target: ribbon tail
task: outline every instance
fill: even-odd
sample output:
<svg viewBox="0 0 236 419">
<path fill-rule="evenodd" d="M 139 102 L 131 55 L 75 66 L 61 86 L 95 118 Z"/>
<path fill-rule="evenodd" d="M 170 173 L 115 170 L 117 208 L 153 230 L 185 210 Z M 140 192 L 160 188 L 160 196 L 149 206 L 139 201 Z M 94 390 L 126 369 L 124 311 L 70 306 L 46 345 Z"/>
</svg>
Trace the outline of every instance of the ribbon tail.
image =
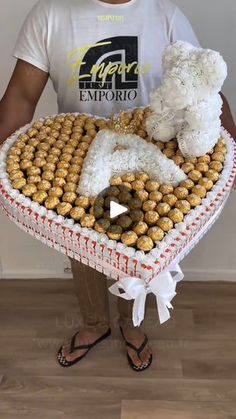
<svg viewBox="0 0 236 419">
<path fill-rule="evenodd" d="M 135 327 L 140 326 L 144 318 L 145 312 L 146 294 L 147 296 L 146 292 L 142 292 L 144 293 L 139 294 L 134 301 L 133 308 L 133 315 L 132 320 L 133 318 L 133 323 Z"/>
</svg>

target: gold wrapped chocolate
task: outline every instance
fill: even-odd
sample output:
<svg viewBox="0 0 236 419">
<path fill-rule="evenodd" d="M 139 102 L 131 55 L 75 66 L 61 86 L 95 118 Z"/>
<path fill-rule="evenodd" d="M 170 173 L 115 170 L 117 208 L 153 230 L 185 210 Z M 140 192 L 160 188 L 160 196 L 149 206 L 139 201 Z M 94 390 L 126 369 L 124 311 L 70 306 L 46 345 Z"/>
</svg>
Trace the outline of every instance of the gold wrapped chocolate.
<svg viewBox="0 0 236 419">
<path fill-rule="evenodd" d="M 13 179 L 12 186 L 15 189 L 22 189 L 24 185 L 25 187 L 26 183 L 26 180 L 23 178 L 18 178 L 14 180 Z"/>
<path fill-rule="evenodd" d="M 210 169 L 208 169 L 210 170 L 206 172 L 205 175 L 208 179 L 212 180 L 214 183 L 219 180 L 219 173 L 217 171 Z"/>
<path fill-rule="evenodd" d="M 62 201 L 65 202 L 69 202 L 67 203 L 73 204 L 75 202 L 77 197 L 76 193 L 72 192 L 65 192 L 62 197 Z"/>
<path fill-rule="evenodd" d="M 142 191 L 136 191 L 134 195 L 135 198 L 137 198 L 143 202 L 147 201 L 149 196 L 148 192 L 144 190 L 140 190 Z"/>
<path fill-rule="evenodd" d="M 168 194 L 172 194 L 174 190 L 173 186 L 172 185 L 162 184 L 159 189 L 160 192 L 164 195 Z"/>
<path fill-rule="evenodd" d="M 96 220 L 94 216 L 90 214 L 86 214 L 80 219 L 80 223 L 82 227 L 91 228 L 94 226 Z"/>
<path fill-rule="evenodd" d="M 64 187 L 63 186 L 65 192 L 76 192 L 77 188 L 77 185 L 76 184 L 72 182 L 69 182 L 65 184 Z"/>
<path fill-rule="evenodd" d="M 157 242 L 162 240 L 164 237 L 164 233 L 162 229 L 160 227 L 154 226 L 149 229 L 147 233 L 148 237 L 150 237 L 151 238 L 153 242 Z"/>
<path fill-rule="evenodd" d="M 45 205 L 45 206 L 48 210 L 52 210 L 55 209 L 60 202 L 60 200 L 56 197 L 51 196 L 47 198 L 44 205 Z"/>
<path fill-rule="evenodd" d="M 41 176 L 37 175 L 35 175 L 27 177 L 27 183 L 30 184 L 36 184 L 40 182 L 41 182 Z"/>
<path fill-rule="evenodd" d="M 204 186 L 197 184 L 199 185 L 195 185 L 192 189 L 192 193 L 197 195 L 201 198 L 205 198 L 205 197 L 207 193 L 206 188 Z"/>
<path fill-rule="evenodd" d="M 145 189 L 149 192 L 157 191 L 160 187 L 160 184 L 158 182 L 154 181 L 147 181 L 145 187 Z M 161 190 L 160 191 L 161 193 Z"/>
<path fill-rule="evenodd" d="M 139 180 L 136 180 L 131 183 L 132 187 L 132 189 L 136 191 L 140 191 L 144 190 L 145 187 L 145 183 L 143 181 Z"/>
<path fill-rule="evenodd" d="M 122 234 L 121 239 L 122 243 L 126 245 L 127 246 L 135 246 L 136 242 L 137 242 L 138 238 L 137 234 L 133 231 L 127 231 Z"/>
<path fill-rule="evenodd" d="M 176 187 L 174 190 L 174 195 L 179 199 L 185 199 L 188 195 L 189 193 L 187 188 L 183 187 Z"/>
<path fill-rule="evenodd" d="M 144 235 L 146 234 L 148 230 L 148 226 L 147 223 L 143 222 L 144 221 L 140 221 L 136 223 L 133 227 L 133 231 L 139 236 Z"/>
<path fill-rule="evenodd" d="M 168 216 L 173 222 L 174 223 L 178 223 L 182 222 L 184 218 L 184 215 L 179 209 L 175 208 L 171 210 L 170 210 L 168 214 Z"/>
<path fill-rule="evenodd" d="M 173 207 L 177 201 L 179 199 L 173 194 L 166 194 L 168 195 L 164 195 L 163 200 L 163 202 L 168 204 L 171 207 Z"/>
<path fill-rule="evenodd" d="M 153 211 L 156 207 L 156 202 L 151 200 L 148 200 L 144 202 L 142 208 L 145 212 L 149 211 Z"/>
<path fill-rule="evenodd" d="M 192 207 L 195 207 L 201 204 L 201 198 L 197 195 L 193 193 L 191 194 L 187 197 L 187 199 L 188 201 Z"/>
<path fill-rule="evenodd" d="M 202 176 L 202 173 L 196 170 L 191 170 L 193 171 L 189 172 L 188 177 L 195 182 L 198 182 Z"/>
<path fill-rule="evenodd" d="M 86 209 L 89 207 L 90 203 L 90 199 L 88 197 L 81 196 L 77 197 L 77 198 L 75 202 L 75 205 L 83 208 Z"/>
<path fill-rule="evenodd" d="M 169 218 L 167 217 L 163 217 L 161 218 L 157 221 L 157 225 L 165 232 L 166 232 L 170 231 L 173 227 L 173 221 Z"/>
<path fill-rule="evenodd" d="M 135 176 L 136 180 L 139 180 L 145 183 L 150 179 L 149 175 L 145 172 L 136 172 Z"/>
<path fill-rule="evenodd" d="M 34 193 L 32 198 L 34 202 L 36 202 L 40 204 L 41 204 L 45 201 L 48 196 L 49 195 L 45 192 L 47 191 L 38 191 Z"/>
<path fill-rule="evenodd" d="M 67 216 L 70 212 L 72 208 L 72 205 L 70 203 L 66 202 L 63 202 L 59 203 L 56 209 L 57 209 L 57 213 L 62 216 Z"/>
<path fill-rule="evenodd" d="M 124 230 L 130 228 L 133 222 L 131 218 L 127 215 L 123 215 L 119 217 L 117 221 L 117 224 L 121 226 Z"/>
<path fill-rule="evenodd" d="M 147 211 L 144 216 L 144 218 L 145 222 L 149 225 L 155 225 L 159 218 L 159 214 L 155 211 Z"/>
<path fill-rule="evenodd" d="M 186 200 L 178 200 L 175 205 L 176 208 L 180 210 L 183 214 L 188 214 L 190 212 L 191 208 L 191 207 L 190 203 Z"/>
<path fill-rule="evenodd" d="M 66 183 L 65 179 L 61 177 L 55 177 L 53 181 L 53 186 L 56 187 L 63 187 Z"/>
<path fill-rule="evenodd" d="M 140 237 L 139 237 L 137 241 L 136 245 L 138 249 L 143 251 L 146 252 L 151 251 L 153 249 L 154 245 L 153 240 L 149 237 L 144 235 Z"/>
<path fill-rule="evenodd" d="M 164 203 L 160 203 L 156 206 L 156 210 L 160 216 L 165 216 L 171 209 L 170 205 L 168 203 L 162 202 Z"/>
<path fill-rule="evenodd" d="M 42 178 L 43 180 L 52 181 L 54 178 L 55 177 L 53 172 L 48 170 L 46 172 L 45 170 L 42 174 Z"/>
<path fill-rule="evenodd" d="M 22 193 L 27 197 L 31 197 L 33 194 L 37 192 L 37 188 L 36 185 L 32 184 L 26 184 L 22 189 Z"/>
<path fill-rule="evenodd" d="M 11 181 L 16 180 L 14 179 L 19 179 L 24 177 L 24 173 L 22 171 L 18 170 L 13 170 L 15 171 L 10 172 L 9 177 Z"/>
<path fill-rule="evenodd" d="M 58 187 L 52 187 L 49 191 L 49 195 L 50 197 L 54 197 L 58 198 L 62 197 L 63 193 L 64 193 L 62 188 Z"/>
<path fill-rule="evenodd" d="M 108 229 L 110 226 L 110 221 L 107 219 L 101 219 L 103 218 L 100 219 L 95 222 L 95 226 L 94 227 L 97 232 L 101 233 L 105 233 Z"/>
<path fill-rule="evenodd" d="M 206 177 L 202 178 L 199 181 L 199 185 L 203 186 L 207 191 L 210 191 L 213 187 L 214 186 L 213 181 L 209 179 Z"/>
</svg>

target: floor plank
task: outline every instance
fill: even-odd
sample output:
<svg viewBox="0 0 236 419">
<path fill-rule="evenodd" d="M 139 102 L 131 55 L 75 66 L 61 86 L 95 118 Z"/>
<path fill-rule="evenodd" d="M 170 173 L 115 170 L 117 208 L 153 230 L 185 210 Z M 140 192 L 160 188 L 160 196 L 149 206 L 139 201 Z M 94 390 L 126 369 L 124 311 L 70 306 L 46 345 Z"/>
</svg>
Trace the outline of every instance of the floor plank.
<svg viewBox="0 0 236 419">
<path fill-rule="evenodd" d="M 149 337 L 154 354 L 152 367 L 141 374 L 137 374 L 129 368 L 126 357 L 125 348 L 118 329 L 118 319 L 115 297 L 110 295 L 112 336 L 89 353 L 81 363 L 69 369 L 63 369 L 56 363 L 56 353 L 63 340 L 68 337 L 81 326 L 81 318 L 71 280 L 0 280 L 0 419 L 33 418 L 58 419 L 91 419 L 94 415 L 99 419 L 150 419 L 158 417 L 162 419 L 236 419 L 236 364 L 235 360 L 236 346 L 235 324 L 236 320 L 236 285 L 232 283 L 224 283 L 182 282 L 178 287 L 178 295 L 174 301 L 174 308 L 171 320 L 160 327 L 157 317 L 154 299 L 149 295 L 147 313 L 143 327 Z"/>
</svg>

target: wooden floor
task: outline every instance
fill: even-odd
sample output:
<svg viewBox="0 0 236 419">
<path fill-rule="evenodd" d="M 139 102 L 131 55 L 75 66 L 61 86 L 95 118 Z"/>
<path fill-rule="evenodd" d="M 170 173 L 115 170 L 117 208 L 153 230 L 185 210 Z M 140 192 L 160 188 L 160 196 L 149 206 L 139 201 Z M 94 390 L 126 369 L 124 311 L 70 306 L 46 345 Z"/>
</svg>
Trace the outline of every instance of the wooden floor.
<svg viewBox="0 0 236 419">
<path fill-rule="evenodd" d="M 161 327 L 158 325 L 154 301 L 150 298 L 149 305 L 144 327 L 150 339 L 154 353 L 154 360 L 151 368 L 140 374 L 135 373 L 128 367 L 123 346 L 117 328 L 117 318 L 113 296 L 111 296 L 113 336 L 92 351 L 80 364 L 68 369 L 61 368 L 56 361 L 56 352 L 64 338 L 71 335 L 80 325 L 80 317 L 71 280 L 24 280 L 9 281 L 0 280 L 0 419 L 55 419 L 59 418 L 68 419 L 155 419 L 236 419 L 236 284 L 220 283 L 200 283 L 184 282 L 178 285 L 178 295 L 175 299 L 172 319 Z"/>
</svg>

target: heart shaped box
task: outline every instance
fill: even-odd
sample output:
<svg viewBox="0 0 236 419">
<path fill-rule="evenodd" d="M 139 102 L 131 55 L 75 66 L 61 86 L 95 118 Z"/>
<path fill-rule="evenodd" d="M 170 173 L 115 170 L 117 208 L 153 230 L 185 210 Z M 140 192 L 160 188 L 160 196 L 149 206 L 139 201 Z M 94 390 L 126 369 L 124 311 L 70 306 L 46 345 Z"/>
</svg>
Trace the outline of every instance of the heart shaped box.
<svg viewBox="0 0 236 419">
<path fill-rule="evenodd" d="M 226 130 L 222 128 L 221 136 L 227 141 L 228 152 L 220 179 L 199 206 L 194 209 L 187 215 L 182 223 L 177 224 L 155 248 L 147 254 L 124 245 L 108 238 L 106 235 L 98 233 L 93 230 L 82 227 L 71 219 L 67 219 L 30 200 L 12 187 L 6 171 L 6 155 L 20 134 L 25 133 L 32 125 L 28 124 L 13 134 L 4 144 L 0 152 L 0 205 L 8 217 L 13 221 L 23 230 L 44 243 L 60 252 L 85 264 L 114 279 L 119 280 L 127 276 L 137 277 L 148 283 L 174 264 L 178 264 L 193 248 L 217 220 L 224 207 L 233 185 L 236 172 L 236 144 Z"/>
</svg>

